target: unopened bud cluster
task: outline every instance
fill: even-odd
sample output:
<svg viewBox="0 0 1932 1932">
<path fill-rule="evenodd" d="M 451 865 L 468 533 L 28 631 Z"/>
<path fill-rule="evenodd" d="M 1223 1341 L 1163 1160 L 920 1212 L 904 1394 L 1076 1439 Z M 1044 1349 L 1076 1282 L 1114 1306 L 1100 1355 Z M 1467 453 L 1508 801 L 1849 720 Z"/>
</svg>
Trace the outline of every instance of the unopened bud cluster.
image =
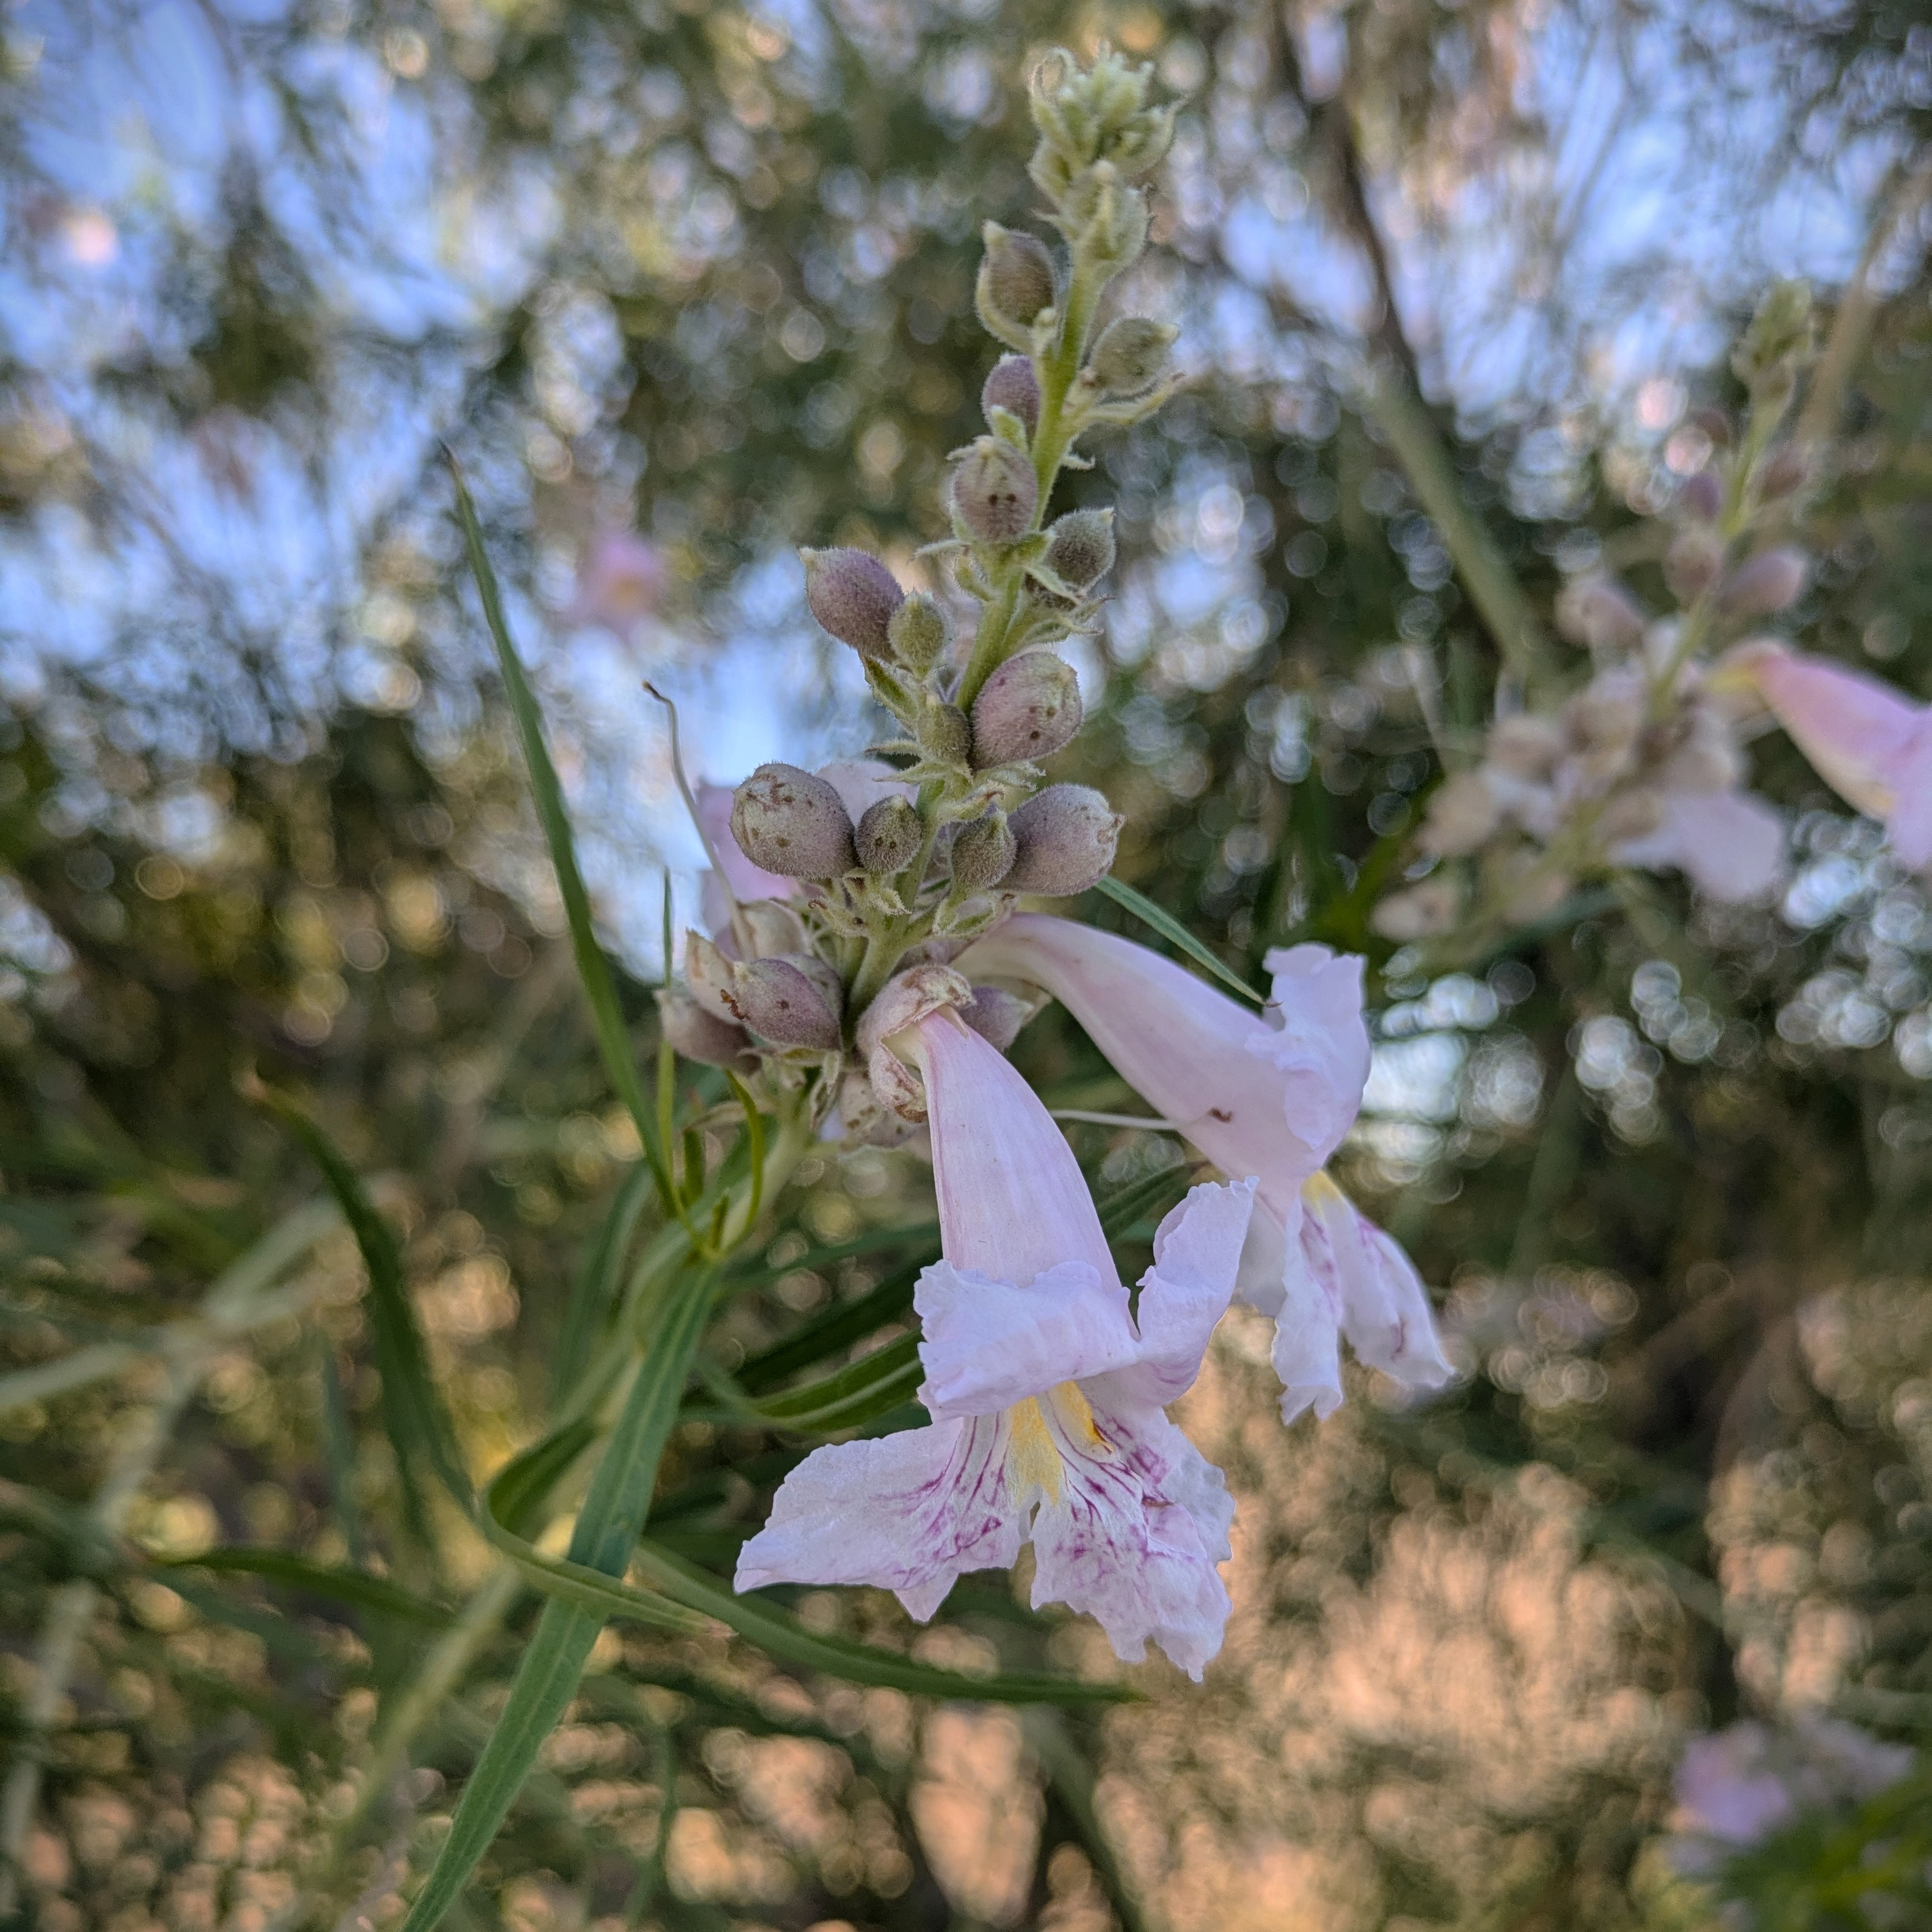
<svg viewBox="0 0 1932 1932">
<path fill-rule="evenodd" d="M 1496 720 L 1475 766 L 1453 772 L 1432 795 L 1418 844 L 1444 867 L 1382 903 L 1375 922 L 1387 937 L 1412 942 L 1464 929 L 1518 924 L 1550 914 L 1582 879 L 1622 865 L 1681 868 L 1721 896 L 1725 877 L 1700 841 L 1766 849 L 1774 835 L 1768 810 L 1740 792 L 1744 771 L 1738 726 L 1752 702 L 1713 662 L 1748 628 L 1797 604 L 1809 581 L 1809 559 L 1773 536 L 1789 499 L 1807 482 L 1808 454 L 1796 442 L 1775 441 L 1811 340 L 1809 297 L 1801 285 L 1782 285 L 1768 295 L 1732 360 L 1750 400 L 1741 424 L 1714 408 L 1694 411 L 1684 444 L 1702 457 L 1670 505 L 1656 554 L 1664 589 L 1678 609 L 1654 617 L 1631 587 L 1601 568 L 1577 575 L 1563 589 L 1553 608 L 1558 634 L 1588 652 L 1592 665 L 1582 687 Z M 1738 896 L 1749 896 L 1757 867 L 1734 864 Z"/>
<path fill-rule="evenodd" d="M 666 1040 L 686 1057 L 813 1088 L 852 1135 L 889 1142 L 921 1114 L 918 1083 L 884 1042 L 940 1005 L 1005 1048 L 1029 1008 L 1000 988 L 970 986 L 944 963 L 1028 896 L 1068 898 L 1092 889 L 1112 868 L 1121 822 L 1101 794 L 1076 784 L 1044 784 L 1042 764 L 1070 745 L 1083 722 L 1078 679 L 1057 646 L 1096 630 L 1115 554 L 1112 509 L 1092 506 L 1051 515 L 1054 484 L 1083 433 L 1139 421 L 1172 394 L 1172 327 L 1152 318 L 1101 314 L 1106 291 L 1144 248 L 1149 216 L 1142 180 L 1167 152 L 1173 110 L 1148 101 L 1148 73 L 1106 52 L 1089 68 L 1056 52 L 1037 70 L 1030 96 L 1039 141 L 1030 165 L 1051 236 L 986 226 L 974 299 L 981 321 L 1002 349 L 980 390 L 985 432 L 953 455 L 942 503 L 950 533 L 921 554 L 924 581 L 910 586 L 869 550 L 848 546 L 804 550 L 806 603 L 823 630 L 854 651 L 896 730 L 873 748 L 875 763 L 814 773 L 783 763 L 761 765 L 732 796 L 728 834 L 743 860 L 787 886 L 782 897 L 735 902 L 728 926 L 688 937 L 682 986 L 662 997 Z"/>
</svg>

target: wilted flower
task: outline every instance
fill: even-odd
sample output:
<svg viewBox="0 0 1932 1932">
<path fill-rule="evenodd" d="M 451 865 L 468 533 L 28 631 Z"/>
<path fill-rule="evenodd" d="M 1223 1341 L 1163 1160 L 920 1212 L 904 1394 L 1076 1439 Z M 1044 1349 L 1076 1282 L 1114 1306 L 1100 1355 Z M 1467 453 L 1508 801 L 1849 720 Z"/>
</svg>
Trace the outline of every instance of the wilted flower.
<svg viewBox="0 0 1932 1932">
<path fill-rule="evenodd" d="M 1258 1207 L 1238 1292 L 1277 1320 L 1274 1361 L 1284 1382 L 1283 1418 L 1292 1420 L 1306 1407 L 1325 1417 L 1341 1400 L 1336 1336 L 1345 1335 L 1364 1360 L 1412 1386 L 1437 1386 L 1448 1376 L 1425 1292 L 1401 1251 L 1360 1216 L 1320 1172 L 1354 1120 L 1368 1071 L 1369 1041 L 1361 1010 L 1361 961 L 1310 944 L 1269 955 L 1274 994 L 1266 1016 L 1252 1014 L 1172 962 L 1120 938 L 1046 915 L 1018 915 L 960 956 L 961 971 L 1038 984 L 1065 1005 L 1124 1078 L 1227 1174 L 1258 1178 Z"/>
<path fill-rule="evenodd" d="M 766 1526 L 742 1547 L 735 1581 L 740 1591 L 778 1582 L 875 1585 L 893 1590 L 915 1618 L 929 1619 L 962 1571 L 1012 1565 L 1025 1542 L 1035 1550 L 1033 1605 L 1058 1601 L 1095 1616 L 1123 1659 L 1139 1660 L 1150 1640 L 1196 1679 L 1219 1648 L 1230 1603 L 1215 1566 L 1227 1557 L 1233 1508 L 1222 1480 L 1162 1413 L 1195 1380 L 1210 1333 L 1228 1300 L 1250 1211 L 1252 1185 L 1197 1186 L 1162 1224 L 1132 1312 L 1084 1180 L 1064 1138 L 1019 1074 L 950 1011 L 934 1010 L 887 1044 L 916 1066 L 929 1108 L 944 1259 L 922 1274 L 915 1294 L 930 1427 L 819 1448 L 785 1480 Z"/>
</svg>

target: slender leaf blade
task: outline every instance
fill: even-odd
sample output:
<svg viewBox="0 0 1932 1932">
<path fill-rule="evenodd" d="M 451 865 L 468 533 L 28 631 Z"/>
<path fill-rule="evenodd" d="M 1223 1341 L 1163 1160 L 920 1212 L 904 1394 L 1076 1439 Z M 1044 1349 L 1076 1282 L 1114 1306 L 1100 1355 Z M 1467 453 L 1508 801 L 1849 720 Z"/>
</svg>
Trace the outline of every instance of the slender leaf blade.
<svg viewBox="0 0 1932 1932">
<path fill-rule="evenodd" d="M 577 1273 L 559 1336 L 552 1379 L 554 1399 L 560 1400 L 574 1387 L 590 1358 L 600 1325 L 616 1304 L 622 1282 L 625 1261 L 652 1180 L 647 1166 L 633 1168 L 623 1180 Z"/>
<path fill-rule="evenodd" d="M 1109 874 L 1100 880 L 1098 890 L 1180 950 L 1217 980 L 1256 1006 L 1264 1006 L 1267 1000 L 1224 963 L 1210 950 L 1170 914 L 1131 886 Z"/>
<path fill-rule="evenodd" d="M 170 1562 L 164 1567 L 205 1570 L 217 1574 L 245 1574 L 359 1610 L 424 1626 L 440 1628 L 451 1621 L 451 1612 L 444 1607 L 370 1572 L 349 1567 L 320 1564 L 286 1551 L 227 1545 Z"/>
</svg>

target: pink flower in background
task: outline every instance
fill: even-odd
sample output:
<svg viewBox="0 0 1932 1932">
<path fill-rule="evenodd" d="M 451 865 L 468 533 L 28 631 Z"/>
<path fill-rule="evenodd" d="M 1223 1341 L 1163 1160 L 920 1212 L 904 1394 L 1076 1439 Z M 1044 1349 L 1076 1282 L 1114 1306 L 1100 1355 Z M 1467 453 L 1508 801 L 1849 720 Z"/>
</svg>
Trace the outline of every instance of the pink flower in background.
<svg viewBox="0 0 1932 1932">
<path fill-rule="evenodd" d="M 922 1076 L 931 1126 L 944 1259 L 922 1274 L 915 1293 L 930 1427 L 818 1449 L 781 1486 L 767 1525 L 742 1548 L 735 1582 L 740 1591 L 778 1582 L 875 1585 L 893 1590 L 914 1618 L 929 1619 L 964 1570 L 1010 1566 L 1027 1541 L 1036 1552 L 1033 1605 L 1058 1602 L 1095 1616 L 1123 1659 L 1138 1661 L 1151 1640 L 1196 1680 L 1220 1647 L 1230 1603 L 1216 1566 L 1227 1558 L 1233 1507 L 1222 1479 L 1162 1412 L 1194 1382 L 1211 1330 L 1230 1299 L 1250 1216 L 1252 1185 L 1197 1186 L 1162 1224 L 1132 1312 L 1083 1178 L 1063 1135 L 1031 1090 L 996 1049 L 942 1009 L 894 1037 L 890 1047 Z"/>
<path fill-rule="evenodd" d="M 1664 789 L 1655 797 L 1659 814 L 1657 825 L 1640 836 L 1624 839 L 1611 848 L 1610 856 L 1620 864 L 1652 870 L 1680 870 L 1708 898 L 1732 904 L 1756 898 L 1776 884 L 1784 868 L 1786 828 L 1779 813 L 1756 795 L 1735 788 L 1700 790 L 1688 788 Z"/>
<path fill-rule="evenodd" d="M 620 638 L 630 638 L 658 608 L 664 589 L 665 569 L 658 548 L 632 532 L 607 529 L 595 533 L 588 541 L 580 560 L 576 592 L 562 614 L 566 622 L 600 627 Z"/>
<path fill-rule="evenodd" d="M 1932 869 L 1932 708 L 1914 703 L 1883 682 L 1828 661 L 1792 652 L 1773 640 L 1750 644 L 1730 655 L 1725 670 L 1748 677 L 1784 730 L 1824 779 L 1858 811 L 1883 822 L 1899 862 L 1914 872 Z"/>
<path fill-rule="evenodd" d="M 1341 1402 L 1338 1340 L 1345 1336 L 1364 1360 L 1410 1386 L 1438 1387 L 1449 1377 L 1426 1292 L 1402 1251 L 1354 1210 L 1321 1172 L 1354 1120 L 1367 1075 L 1370 1048 L 1362 1011 L 1361 961 L 1310 944 L 1268 954 L 1274 996 L 1264 1015 L 1254 1015 L 1172 962 L 1124 939 L 1049 915 L 1021 914 L 970 947 L 955 963 L 972 979 L 1012 977 L 1041 986 L 1064 1003 L 1123 1077 L 1227 1174 L 1258 1178 L 1258 1201 L 1238 1292 L 1276 1320 L 1274 1362 L 1284 1384 L 1284 1420 L 1310 1408 L 1324 1418 Z"/>
<path fill-rule="evenodd" d="M 1678 1808 L 1673 1850 L 1680 1869 L 1694 1874 L 1710 1870 L 1724 1856 L 1760 1844 L 1802 1810 L 1862 1803 L 1902 1780 L 1915 1768 L 1915 1755 L 1910 1747 L 1886 1744 L 1844 1720 L 1814 1715 L 1781 1732 L 1754 1720 L 1740 1721 L 1720 1732 L 1693 1737 L 1686 1746 L 1674 1779 Z"/>
</svg>

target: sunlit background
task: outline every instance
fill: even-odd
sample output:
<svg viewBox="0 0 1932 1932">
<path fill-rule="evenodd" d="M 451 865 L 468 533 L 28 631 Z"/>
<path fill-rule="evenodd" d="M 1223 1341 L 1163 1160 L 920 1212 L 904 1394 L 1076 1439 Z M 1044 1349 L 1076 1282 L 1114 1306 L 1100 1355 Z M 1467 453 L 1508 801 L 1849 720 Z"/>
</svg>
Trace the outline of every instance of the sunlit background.
<svg viewBox="0 0 1932 1932">
<path fill-rule="evenodd" d="M 1374 0 L 1339 7 L 444 0 L 436 4 L 12 4 L 0 15 L 0 1690 L 46 1768 L 30 1817 L 0 1809 L 28 1919 L 50 1932 L 259 1932 L 288 1921 L 385 1686 L 383 1640 L 350 1610 L 153 1560 L 268 1545 L 367 1563 L 444 1602 L 475 1586 L 490 1553 L 466 1525 L 442 1525 L 440 1568 L 403 1574 L 380 1524 L 397 1490 L 368 1360 L 358 1262 L 339 1231 L 312 1248 L 285 1309 L 244 1334 L 202 1324 L 178 1426 L 141 1472 L 124 1543 L 77 1556 L 76 1514 L 170 1390 L 154 1336 L 312 1190 L 298 1154 L 244 1093 L 245 1075 L 300 1087 L 406 1237 L 418 1312 L 478 1475 L 536 1434 L 570 1274 L 635 1134 L 603 1084 L 452 517 L 447 450 L 473 488 L 547 717 L 604 926 L 641 1029 L 673 910 L 694 904 L 699 849 L 674 782 L 666 709 L 694 776 L 860 753 L 881 730 L 854 660 L 814 628 L 803 603 L 800 543 L 863 542 L 912 583 L 944 532 L 946 453 L 976 428 L 992 348 L 972 314 L 980 224 L 1026 224 L 1024 76 L 1053 44 L 1111 40 L 1186 103 L 1156 178 L 1153 246 L 1120 304 L 1177 322 L 1187 391 L 1157 419 L 1105 445 L 1085 490 L 1117 505 L 1121 558 L 1102 632 L 1077 660 L 1093 723 L 1055 775 L 1093 783 L 1127 814 L 1121 874 L 1249 965 L 1318 916 L 1354 919 L 1358 868 L 1432 775 L 1436 707 L 1472 725 L 1491 702 L 1491 650 L 1442 533 L 1362 400 L 1372 364 L 1393 367 L 1430 405 L 1467 501 L 1537 606 L 1606 560 L 1641 586 L 1655 579 L 1660 512 L 1737 400 L 1726 358 L 1773 278 L 1810 278 L 1828 306 L 1850 281 L 1872 305 L 1870 350 L 1846 373 L 1830 484 L 1801 534 L 1818 560 L 1798 616 L 1808 644 L 1925 695 L 1932 683 L 1931 403 L 1920 139 L 1932 110 L 1932 22 L 1915 4 L 1846 0 Z M 448 1924 L 614 1932 L 668 1808 L 666 1882 L 641 1923 L 720 1927 L 1690 1928 L 1727 1923 L 1670 1852 L 1673 1770 L 1693 1736 L 1742 1718 L 1836 1717 L 1915 1744 L 1932 1720 L 1932 916 L 1922 887 L 1778 740 L 1754 752 L 1759 788 L 1785 812 L 1789 866 L 1774 903 L 1708 906 L 1679 886 L 1624 886 L 1562 931 L 1432 980 L 1382 944 L 1375 1072 L 1344 1166 L 1364 1202 L 1412 1248 L 1437 1292 L 1460 1376 L 1421 1406 L 1365 1376 L 1352 1402 L 1285 1432 L 1274 1418 L 1266 1323 L 1232 1315 L 1184 1416 L 1230 1474 L 1237 1608 L 1224 1656 L 1192 1689 L 1163 1664 L 1103 1719 L 932 1706 L 797 1678 L 754 1652 L 608 1630 L 508 1834 Z M 729 1346 L 754 1352 L 800 1317 L 863 1293 L 886 1273 L 865 1255 L 796 1264 L 862 1236 L 928 1219 L 908 1156 L 814 1156 L 756 1296 L 733 1304 Z M 508 1642 L 429 1740 L 344 1928 L 398 1912 L 500 1703 Z M 1091 1627 L 1016 1612 L 1002 1580 L 918 1640 L 919 1654 L 970 1666 L 1010 1654 L 1111 1675 Z M 694 1420 L 674 1445 L 691 1550 L 722 1565 L 753 1493 L 731 1430 Z M 1132 1100 L 1069 1022 L 1042 1019 L 1019 1058 L 1058 1105 L 1118 1110 Z M 92 1576 L 100 1598 L 58 1709 L 23 1718 L 50 1596 Z M 1177 1164 L 1166 1138 L 1074 1130 L 1108 1184 Z M 889 1599 L 806 1598 L 802 1614 L 904 1643 Z M 45 1367 L 76 1348 L 122 1348 L 113 1375 L 66 1382 Z"/>
</svg>

